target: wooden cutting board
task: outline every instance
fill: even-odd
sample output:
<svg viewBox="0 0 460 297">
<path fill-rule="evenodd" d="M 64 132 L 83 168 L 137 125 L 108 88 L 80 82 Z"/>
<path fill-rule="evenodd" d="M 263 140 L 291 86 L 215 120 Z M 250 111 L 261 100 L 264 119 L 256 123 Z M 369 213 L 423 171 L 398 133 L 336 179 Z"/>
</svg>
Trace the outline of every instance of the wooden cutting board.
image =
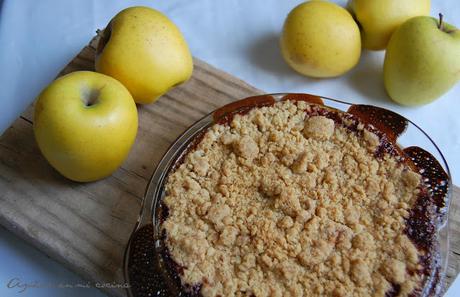
<svg viewBox="0 0 460 297">
<path fill-rule="evenodd" d="M 242 81 L 195 58 L 193 76 L 187 83 L 169 92 L 154 104 L 138 107 L 139 117 L 139 129 L 135 145 L 124 165 L 110 177 L 94 183 L 75 183 L 64 178 L 51 168 L 41 155 L 35 142 L 32 129 L 33 117 L 33 106 L 27 109 L 0 138 L 0 223 L 58 261 L 88 280 L 101 283 L 123 283 L 122 270 L 122 259 L 124 249 L 138 216 L 141 201 L 148 181 L 161 157 L 171 143 L 189 126 L 204 115 L 229 102 L 262 92 Z M 451 243 L 451 258 L 449 270 L 449 283 L 456 274 L 460 260 L 460 189 L 455 187 L 454 192 Z M 77 70 L 93 70 L 96 42 L 94 38 L 62 71 L 59 76 Z M 107 293 L 114 296 L 125 296 L 125 290 L 117 288 L 104 288 Z"/>
</svg>

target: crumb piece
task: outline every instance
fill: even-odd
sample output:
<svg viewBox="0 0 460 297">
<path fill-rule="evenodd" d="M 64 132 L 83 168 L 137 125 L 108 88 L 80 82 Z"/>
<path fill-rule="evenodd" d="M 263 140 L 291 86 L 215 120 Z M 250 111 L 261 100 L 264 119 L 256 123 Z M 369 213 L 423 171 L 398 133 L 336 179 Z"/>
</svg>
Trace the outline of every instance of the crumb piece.
<svg viewBox="0 0 460 297">
<path fill-rule="evenodd" d="M 223 219 L 231 214 L 231 210 L 228 205 L 223 204 L 225 205 L 212 205 L 208 211 L 207 217 L 212 223 L 217 224 L 222 223 Z"/>
<path fill-rule="evenodd" d="M 180 247 L 186 252 L 202 260 L 204 259 L 207 248 L 208 250 L 209 244 L 206 239 L 202 238 L 184 238 L 181 242 Z"/>
<path fill-rule="evenodd" d="M 267 176 L 262 177 L 262 178 L 259 190 L 263 195 L 269 197 L 273 197 L 281 194 L 281 192 L 283 188 L 282 182 L 278 180 L 274 180 L 268 176 Z"/>
<path fill-rule="evenodd" d="M 359 223 L 360 214 L 354 207 L 350 206 L 345 210 L 344 214 L 346 225 L 353 225 Z"/>
<path fill-rule="evenodd" d="M 334 132 L 334 128 L 335 126 L 334 121 L 330 119 L 323 116 L 314 116 L 305 121 L 305 126 L 303 132 L 304 136 L 308 138 L 321 139 L 329 139 Z"/>
<path fill-rule="evenodd" d="M 261 262 L 267 267 L 270 268 L 273 266 L 273 259 L 266 254 L 265 254 L 260 257 Z"/>
<path fill-rule="evenodd" d="M 237 140 L 238 136 L 230 133 L 226 133 L 221 136 L 220 141 L 225 145 L 229 145 L 235 142 Z"/>
<path fill-rule="evenodd" d="M 325 174 L 324 181 L 327 183 L 331 185 L 333 185 L 337 184 L 337 178 L 335 173 L 331 170 L 327 170 Z"/>
<path fill-rule="evenodd" d="M 200 176 L 204 176 L 207 174 L 209 167 L 208 161 L 204 158 L 200 157 L 201 158 L 197 158 L 193 163 L 193 168 L 194 172 L 198 174 Z"/>
<path fill-rule="evenodd" d="M 343 285 L 339 284 L 336 288 L 333 289 L 332 293 L 332 297 L 347 297 L 351 296 L 349 291 L 347 291 L 347 290 Z"/>
<path fill-rule="evenodd" d="M 256 266 L 256 258 L 254 254 L 248 254 L 244 256 L 241 264 L 238 268 L 242 271 L 247 271 L 252 268 Z"/>
<path fill-rule="evenodd" d="M 220 235 L 219 240 L 220 238 L 220 243 L 227 246 L 231 246 L 235 241 L 238 234 L 238 229 L 235 229 L 237 228 L 230 226 L 228 226 L 224 228 Z"/>
<path fill-rule="evenodd" d="M 256 158 L 259 152 L 259 149 L 256 142 L 249 136 L 244 136 L 237 142 L 236 149 L 237 153 L 241 156 L 247 159 L 251 159 Z"/>
<path fill-rule="evenodd" d="M 366 129 L 364 129 L 363 132 L 364 139 L 367 143 L 370 149 L 375 150 L 380 144 L 380 140 L 378 136 L 374 133 Z"/>
<path fill-rule="evenodd" d="M 294 222 L 290 216 L 285 216 L 279 221 L 278 225 L 280 228 L 287 229 L 291 228 L 293 226 Z"/>
<path fill-rule="evenodd" d="M 406 271 L 406 264 L 396 259 L 388 259 L 383 265 L 382 269 L 384 274 L 388 281 L 395 282 L 393 283 L 401 284 L 405 281 Z"/>
<path fill-rule="evenodd" d="M 377 179 L 368 179 L 366 191 L 368 196 L 374 197 L 378 195 L 380 191 L 380 187 Z"/>
<path fill-rule="evenodd" d="M 275 207 L 281 209 L 285 214 L 294 218 L 301 209 L 299 198 L 299 194 L 295 190 L 291 188 L 286 188 L 288 189 L 283 190 L 278 197 L 275 203 Z"/>
<path fill-rule="evenodd" d="M 192 192 L 198 192 L 201 188 L 198 182 L 193 179 L 187 176 L 184 182 L 184 188 Z"/>
<path fill-rule="evenodd" d="M 413 171 L 407 170 L 405 171 L 404 171 L 402 176 L 403 182 L 405 185 L 411 188 L 415 188 L 419 185 L 421 180 L 421 176 Z"/>
<path fill-rule="evenodd" d="M 401 247 L 403 251 L 409 262 L 413 265 L 417 264 L 419 260 L 419 256 L 417 250 L 413 244 L 407 236 L 408 235 L 399 235 L 397 241 L 398 243 Z"/>
<path fill-rule="evenodd" d="M 312 247 L 303 251 L 299 254 L 298 258 L 300 262 L 303 266 L 310 267 L 317 265 L 324 262 L 330 254 L 332 252 L 333 246 L 326 241 L 322 239 L 315 241 Z"/>
<path fill-rule="evenodd" d="M 292 170 L 293 172 L 298 174 L 303 173 L 307 171 L 307 167 L 310 161 L 311 162 L 312 160 L 311 155 L 305 152 L 303 152 L 297 159 L 294 163 L 292 167 Z"/>
<path fill-rule="evenodd" d="M 358 234 L 354 237 L 352 241 L 352 245 L 353 247 L 362 251 L 371 250 L 374 248 L 374 239 L 371 234 L 367 232 L 363 232 Z"/>
<path fill-rule="evenodd" d="M 279 269 L 281 273 L 282 276 L 286 279 L 292 279 L 296 274 L 298 270 L 297 265 L 292 262 L 288 261 L 284 261 L 279 264 Z"/>
<path fill-rule="evenodd" d="M 267 127 L 268 125 L 269 127 L 269 122 L 266 118 L 262 112 L 258 111 L 256 111 L 254 119 L 254 122 L 258 127 L 260 131 L 265 131 Z"/>
<path fill-rule="evenodd" d="M 369 268 L 365 262 L 361 259 L 358 259 L 351 262 L 351 277 L 354 282 L 360 286 L 364 286 L 372 281 L 371 276 L 369 269 Z"/>
</svg>

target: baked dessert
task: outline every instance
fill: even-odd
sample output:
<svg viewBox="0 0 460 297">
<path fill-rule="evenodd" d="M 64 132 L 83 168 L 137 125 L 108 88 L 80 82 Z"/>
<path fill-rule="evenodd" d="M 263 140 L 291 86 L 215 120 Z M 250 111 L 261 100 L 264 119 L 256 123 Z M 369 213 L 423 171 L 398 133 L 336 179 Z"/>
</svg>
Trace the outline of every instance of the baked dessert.
<svg viewBox="0 0 460 297">
<path fill-rule="evenodd" d="M 161 227 L 166 251 L 164 255 L 180 281 L 184 295 L 199 296 L 424 296 L 438 294 L 439 265 L 436 229 L 439 208 L 431 197 L 427 184 L 409 158 L 390 141 L 386 134 L 367 124 L 354 115 L 307 102 L 287 100 L 237 113 L 209 128 L 186 154 L 169 175 L 165 186 L 166 194 L 162 202 L 163 211 Z"/>
</svg>

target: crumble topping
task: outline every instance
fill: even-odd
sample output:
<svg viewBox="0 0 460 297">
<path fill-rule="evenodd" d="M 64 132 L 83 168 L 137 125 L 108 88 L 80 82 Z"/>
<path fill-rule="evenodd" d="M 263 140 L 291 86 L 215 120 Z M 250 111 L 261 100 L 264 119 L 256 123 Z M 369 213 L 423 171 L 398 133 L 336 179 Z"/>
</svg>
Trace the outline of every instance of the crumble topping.
<svg viewBox="0 0 460 297">
<path fill-rule="evenodd" d="M 421 177 L 388 153 L 376 158 L 375 152 L 381 142 L 379 136 L 360 123 L 354 132 L 348 126 L 353 121 L 344 114 L 334 111 L 343 120 L 340 124 L 317 111 L 325 108 L 303 102 L 284 101 L 268 107 L 255 108 L 245 115 L 235 115 L 230 124 L 216 124 L 209 129 L 194 150 L 188 153 L 183 162 L 168 178 L 164 203 L 170 211 L 162 226 L 166 235 L 166 244 L 173 260 L 184 269 L 180 276 L 183 284 L 201 285 L 201 295 L 209 296 L 383 296 L 395 286 L 399 287 L 399 296 L 408 296 L 421 282 L 419 257 L 420 253 L 404 232 L 406 219 L 419 191 Z"/>
</svg>

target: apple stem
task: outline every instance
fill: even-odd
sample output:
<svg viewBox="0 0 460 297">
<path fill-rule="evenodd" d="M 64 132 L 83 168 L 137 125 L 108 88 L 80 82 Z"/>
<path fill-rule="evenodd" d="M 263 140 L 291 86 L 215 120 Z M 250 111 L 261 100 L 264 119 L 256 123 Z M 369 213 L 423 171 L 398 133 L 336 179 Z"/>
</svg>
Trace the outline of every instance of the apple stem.
<svg viewBox="0 0 460 297">
<path fill-rule="evenodd" d="M 444 28 L 443 19 L 443 14 L 441 13 L 439 13 L 439 23 L 438 27 L 442 32 Z"/>
</svg>

